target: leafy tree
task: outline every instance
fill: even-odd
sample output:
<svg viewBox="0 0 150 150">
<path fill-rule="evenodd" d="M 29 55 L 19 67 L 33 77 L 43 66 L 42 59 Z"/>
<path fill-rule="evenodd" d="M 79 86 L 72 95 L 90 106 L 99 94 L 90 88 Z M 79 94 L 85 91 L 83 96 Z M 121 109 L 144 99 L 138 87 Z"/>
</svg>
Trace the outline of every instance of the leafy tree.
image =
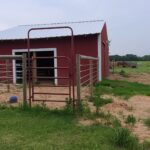
<svg viewBox="0 0 150 150">
<path fill-rule="evenodd" d="M 117 61 L 150 61 L 150 55 L 146 55 L 142 57 L 132 54 L 127 54 L 123 56 L 117 55 L 111 55 L 110 57 L 110 61 L 114 60 Z"/>
</svg>

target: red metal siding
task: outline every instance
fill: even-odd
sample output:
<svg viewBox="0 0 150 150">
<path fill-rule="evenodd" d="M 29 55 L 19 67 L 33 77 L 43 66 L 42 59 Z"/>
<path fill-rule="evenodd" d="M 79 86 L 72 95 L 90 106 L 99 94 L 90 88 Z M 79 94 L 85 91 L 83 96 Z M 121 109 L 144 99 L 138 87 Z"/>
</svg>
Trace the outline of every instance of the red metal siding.
<svg viewBox="0 0 150 150">
<path fill-rule="evenodd" d="M 69 57 L 70 55 L 70 38 L 68 37 L 64 37 L 62 38 L 41 39 L 33 40 L 31 42 L 31 47 L 34 48 L 57 48 L 57 56 L 65 56 Z M 98 50 L 97 43 L 97 35 L 89 35 L 87 36 L 76 36 L 75 39 L 75 45 L 76 55 L 77 53 L 90 56 L 97 57 L 97 48 Z M 27 47 L 27 41 L 25 40 L 19 40 L 17 41 L 1 41 L 0 44 L 0 55 L 8 55 L 12 54 L 12 49 L 26 49 Z M 59 70 L 58 72 L 58 76 L 61 77 L 67 75 L 67 72 L 63 70 Z M 64 61 L 58 61 L 58 67 L 61 67 L 66 65 L 66 62 Z M 60 84 L 64 84 L 66 83 L 63 79 L 63 82 L 61 79 L 57 81 Z"/>
<path fill-rule="evenodd" d="M 101 55 L 102 59 L 101 57 L 102 61 L 102 79 L 103 79 L 109 75 L 109 46 L 108 42 L 107 29 L 106 24 L 105 24 L 102 30 L 101 35 L 101 47 L 102 51 Z"/>
</svg>

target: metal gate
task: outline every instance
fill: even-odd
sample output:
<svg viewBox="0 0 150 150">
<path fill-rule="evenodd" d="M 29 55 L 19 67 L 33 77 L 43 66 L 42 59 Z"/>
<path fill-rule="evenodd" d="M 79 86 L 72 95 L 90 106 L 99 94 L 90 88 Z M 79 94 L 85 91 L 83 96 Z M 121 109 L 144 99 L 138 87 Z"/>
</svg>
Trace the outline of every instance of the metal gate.
<svg viewBox="0 0 150 150">
<path fill-rule="evenodd" d="M 37 28 L 31 28 L 28 32 L 28 45 L 27 43 L 28 51 L 28 71 L 29 89 L 29 103 L 31 107 L 31 103 L 35 101 L 52 102 L 66 102 L 66 99 L 64 100 L 61 99 L 61 97 L 66 96 L 66 98 L 72 101 L 73 107 L 74 109 L 75 105 L 75 101 L 74 82 L 74 73 L 75 61 L 74 42 L 74 37 L 72 28 L 67 26 L 64 26 L 60 27 L 55 27 Z M 30 32 L 34 30 L 50 30 L 54 29 L 69 29 L 71 32 L 71 44 L 70 57 L 61 56 L 57 57 L 32 57 L 32 60 L 30 57 L 30 51 L 31 47 L 30 40 Z M 66 66 L 58 67 L 60 66 L 56 67 L 48 66 L 50 67 L 45 66 L 39 67 L 33 65 L 35 61 L 39 60 L 40 59 L 46 59 L 48 60 L 53 59 L 57 61 L 62 61 L 67 60 L 67 64 Z M 58 75 L 50 76 L 43 76 L 37 75 L 35 76 L 33 72 L 38 69 L 41 70 L 45 69 L 49 70 L 53 69 L 55 70 L 56 69 L 58 73 Z M 35 82 L 40 79 L 48 79 L 48 80 L 52 79 L 59 82 L 56 84 L 39 84 Z M 43 87 L 46 89 L 49 87 L 49 90 L 46 91 L 46 90 L 44 92 L 40 90 L 36 90 L 37 88 L 37 86 L 41 88 Z M 65 70 L 65 72 L 67 72 L 66 76 L 59 74 L 60 71 L 58 70 Z M 60 92 L 61 90 L 61 88 L 68 88 L 69 91 L 67 92 Z M 68 81 L 66 83 L 68 84 L 59 84 L 60 80 L 64 80 Z M 54 87 L 55 88 L 60 88 L 59 92 L 53 92 Z M 54 97 L 52 96 L 57 96 L 59 95 L 61 96 L 60 99 L 53 99 Z M 37 95 L 39 96 L 41 95 L 45 95 L 45 97 L 38 98 Z M 51 99 L 48 98 L 50 97 Z M 47 98 L 46 96 L 47 94 Z"/>
<path fill-rule="evenodd" d="M 52 96 L 53 94 L 56 98 L 57 95 L 63 96 L 61 97 L 66 96 L 66 98 L 71 99 L 71 87 L 70 68 L 70 59 L 67 57 L 62 56 L 58 57 L 32 57 L 31 77 L 31 95 L 33 103 L 35 101 L 56 102 L 66 102 L 66 100 L 61 98 L 59 99 L 54 99 Z M 53 59 L 58 62 L 59 61 L 60 63 L 66 61 L 66 66 L 61 67 L 43 66 L 42 67 L 34 66 L 33 65 L 36 61 L 41 60 L 45 60 L 49 61 L 50 60 Z M 40 71 L 42 70 L 46 70 L 44 71 L 49 72 L 52 70 L 55 72 L 54 70 L 57 70 L 57 73 L 58 75 L 54 74 L 54 76 L 50 76 L 50 74 L 47 75 L 37 74 L 35 76 L 34 72 L 36 71 Z M 52 99 L 48 99 L 48 97 L 44 99 L 38 98 L 37 94 L 38 95 L 51 95 L 51 97 Z M 58 74 L 62 72 L 65 72 L 63 76 L 58 76 L 60 75 Z M 65 91 L 67 92 L 62 91 L 61 88 L 65 88 L 66 89 Z M 43 87 L 48 89 L 46 89 L 42 90 Z M 54 91 L 53 89 L 55 88 L 55 92 L 52 91 Z M 40 86 L 40 92 L 39 89 L 38 89 Z"/>
</svg>

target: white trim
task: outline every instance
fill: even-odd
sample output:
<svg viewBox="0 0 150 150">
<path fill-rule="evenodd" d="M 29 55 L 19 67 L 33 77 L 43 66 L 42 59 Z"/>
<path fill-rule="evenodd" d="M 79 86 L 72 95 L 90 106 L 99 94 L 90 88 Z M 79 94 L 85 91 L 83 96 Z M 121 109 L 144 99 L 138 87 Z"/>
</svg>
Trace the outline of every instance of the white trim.
<svg viewBox="0 0 150 150">
<path fill-rule="evenodd" d="M 102 58 L 102 53 L 101 40 L 101 34 L 99 34 L 97 39 L 98 41 L 97 40 L 98 47 L 98 51 L 99 65 L 99 81 L 103 80 L 102 79 L 102 60 L 101 56 Z"/>
<path fill-rule="evenodd" d="M 57 57 L 57 48 L 39 48 L 37 49 L 30 49 L 31 52 L 38 52 L 53 51 L 54 53 L 54 57 Z M 16 83 L 16 64 L 14 59 L 13 62 L 13 83 Z M 28 50 L 26 49 L 13 49 L 12 52 L 13 57 L 14 56 L 16 52 L 28 52 Z M 56 69 L 54 70 L 55 74 L 55 77 L 57 78 L 58 74 L 58 69 Z M 57 59 L 54 59 L 54 67 L 57 67 Z M 58 82 L 58 80 L 59 79 L 55 79 L 55 83 L 57 86 Z"/>
</svg>

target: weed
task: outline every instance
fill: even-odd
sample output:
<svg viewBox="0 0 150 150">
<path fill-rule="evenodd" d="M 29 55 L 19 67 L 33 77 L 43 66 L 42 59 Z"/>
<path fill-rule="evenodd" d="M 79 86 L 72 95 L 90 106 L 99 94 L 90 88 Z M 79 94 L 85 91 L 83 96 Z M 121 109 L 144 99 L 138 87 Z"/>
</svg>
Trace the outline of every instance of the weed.
<svg viewBox="0 0 150 150">
<path fill-rule="evenodd" d="M 97 113 L 96 113 L 92 115 L 96 117 L 93 119 L 97 118 L 95 119 L 99 118 L 97 119 L 102 118 L 103 121 L 104 119 L 104 125 L 109 126 L 116 127 L 120 127 L 121 125 L 120 120 L 119 120 L 108 111 L 107 113 L 102 111 L 99 111 L 98 115 Z"/>
<path fill-rule="evenodd" d="M 129 75 L 123 70 L 122 70 L 118 73 L 122 76 L 125 77 L 129 77 Z"/>
<path fill-rule="evenodd" d="M 143 144 L 144 148 L 148 150 L 149 150 L 150 146 L 150 138 L 149 138 L 145 140 Z"/>
<path fill-rule="evenodd" d="M 66 104 L 64 108 L 67 112 L 72 112 L 73 110 L 73 108 L 72 99 L 70 99 L 66 98 Z"/>
<path fill-rule="evenodd" d="M 78 104 L 75 111 L 76 114 L 81 116 L 82 114 L 82 116 L 85 115 L 89 115 L 91 113 L 89 108 L 87 104 L 82 101 L 81 100 L 79 104 L 78 102 Z"/>
<path fill-rule="evenodd" d="M 129 124 L 134 125 L 136 122 L 136 118 L 132 115 L 128 115 L 128 116 L 125 121 L 126 124 Z"/>
<path fill-rule="evenodd" d="M 150 119 L 146 119 L 144 122 L 146 126 L 148 126 L 150 129 Z"/>
<path fill-rule="evenodd" d="M 112 120 L 112 126 L 115 127 L 121 127 L 121 123 L 120 120 L 119 120 L 115 117 L 113 117 Z"/>
<path fill-rule="evenodd" d="M 139 148 L 138 139 L 132 135 L 131 134 L 129 130 L 125 128 L 117 128 L 116 130 L 115 128 L 115 133 L 113 139 L 114 144 L 119 147 L 123 148 L 127 148 L 131 150 L 137 149 Z"/>
<path fill-rule="evenodd" d="M 2 110 L 8 108 L 8 106 L 6 104 L 2 103 L 0 105 L 0 110 Z"/>
<path fill-rule="evenodd" d="M 95 96 L 93 98 L 93 103 L 96 108 L 96 114 L 99 114 L 100 108 L 102 106 L 109 103 L 112 103 L 112 99 L 107 99 L 101 98 L 103 97 L 99 94 L 95 94 Z"/>
<path fill-rule="evenodd" d="M 90 110 L 87 104 L 83 103 L 82 99 L 80 102 L 77 103 L 77 104 L 74 110 L 73 108 L 72 99 L 66 99 L 66 105 L 64 109 L 66 112 L 71 113 L 78 115 L 82 116 L 81 115 L 83 116 L 83 114 L 89 114 L 90 112 Z"/>
</svg>

